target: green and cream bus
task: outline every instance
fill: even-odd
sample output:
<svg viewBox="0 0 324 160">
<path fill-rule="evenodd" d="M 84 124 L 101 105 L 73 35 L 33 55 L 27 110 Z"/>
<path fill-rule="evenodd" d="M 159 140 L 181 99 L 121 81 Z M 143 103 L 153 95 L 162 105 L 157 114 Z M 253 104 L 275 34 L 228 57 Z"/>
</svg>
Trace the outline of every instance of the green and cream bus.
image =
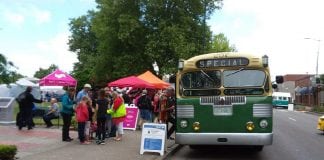
<svg viewBox="0 0 324 160">
<path fill-rule="evenodd" d="M 273 123 L 272 98 L 272 88 L 277 86 L 272 84 L 268 64 L 268 56 L 259 57 L 244 53 L 230 52 L 224 52 L 220 53 L 215 53 L 205 54 L 193 57 L 187 60 L 180 60 L 176 77 L 176 96 L 177 100 L 176 111 L 176 144 L 190 145 L 193 149 L 200 145 L 245 145 L 254 147 L 256 150 L 261 151 L 264 145 L 271 145 L 273 137 L 272 127 Z M 277 83 L 282 83 L 283 77 L 277 77 Z"/>
</svg>

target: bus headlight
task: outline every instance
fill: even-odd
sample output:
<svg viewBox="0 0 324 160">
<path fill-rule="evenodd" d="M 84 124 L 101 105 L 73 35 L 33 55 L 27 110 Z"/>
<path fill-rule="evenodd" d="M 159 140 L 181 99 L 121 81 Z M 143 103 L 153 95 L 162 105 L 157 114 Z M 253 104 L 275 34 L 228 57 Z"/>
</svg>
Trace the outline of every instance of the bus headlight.
<svg viewBox="0 0 324 160">
<path fill-rule="evenodd" d="M 252 121 L 250 121 L 246 123 L 246 129 L 251 132 L 255 127 L 255 126 Z"/>
<path fill-rule="evenodd" d="M 198 122 L 194 122 L 193 125 L 193 130 L 195 131 L 199 131 L 200 129 L 200 123 Z"/>
<path fill-rule="evenodd" d="M 259 124 L 261 128 L 265 128 L 269 125 L 268 124 L 267 120 L 263 119 L 264 120 L 261 120 Z"/>
<path fill-rule="evenodd" d="M 181 120 L 180 122 L 180 126 L 181 128 L 185 128 L 188 127 L 188 122 L 185 120 Z"/>
</svg>

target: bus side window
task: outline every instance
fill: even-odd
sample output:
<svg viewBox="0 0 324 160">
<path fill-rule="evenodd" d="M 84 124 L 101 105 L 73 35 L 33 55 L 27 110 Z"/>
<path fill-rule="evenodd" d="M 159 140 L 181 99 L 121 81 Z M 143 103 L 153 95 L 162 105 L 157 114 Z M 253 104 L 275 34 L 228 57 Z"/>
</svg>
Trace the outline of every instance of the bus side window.
<svg viewBox="0 0 324 160">
<path fill-rule="evenodd" d="M 279 100 L 282 100 L 282 97 L 279 97 Z"/>
</svg>

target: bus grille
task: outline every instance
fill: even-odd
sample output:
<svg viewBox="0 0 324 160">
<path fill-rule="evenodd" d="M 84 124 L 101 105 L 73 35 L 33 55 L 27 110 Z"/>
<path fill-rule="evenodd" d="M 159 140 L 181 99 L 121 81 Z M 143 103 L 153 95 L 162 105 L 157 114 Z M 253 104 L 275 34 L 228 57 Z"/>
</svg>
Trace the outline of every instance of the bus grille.
<svg viewBox="0 0 324 160">
<path fill-rule="evenodd" d="M 200 100 L 200 104 L 205 105 L 225 105 L 242 104 L 246 104 L 246 97 L 244 96 L 209 96 L 205 97 L 201 97 Z"/>
<path fill-rule="evenodd" d="M 194 118 L 194 106 L 192 105 L 177 105 L 177 109 L 176 111 L 177 117 L 182 118 Z"/>
<path fill-rule="evenodd" d="M 272 106 L 268 104 L 254 104 L 253 107 L 253 117 L 272 117 L 273 112 L 272 111 Z"/>
</svg>

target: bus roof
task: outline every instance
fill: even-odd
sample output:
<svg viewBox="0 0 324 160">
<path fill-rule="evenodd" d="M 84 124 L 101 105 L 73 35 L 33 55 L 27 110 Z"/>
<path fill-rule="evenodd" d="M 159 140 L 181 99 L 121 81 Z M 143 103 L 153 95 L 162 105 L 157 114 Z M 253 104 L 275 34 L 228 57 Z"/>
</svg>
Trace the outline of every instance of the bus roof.
<svg viewBox="0 0 324 160">
<path fill-rule="evenodd" d="M 196 66 L 196 62 L 200 60 L 219 59 L 233 58 L 237 58 L 242 57 L 240 58 L 245 58 L 249 59 L 249 62 L 248 67 L 262 67 L 262 60 L 261 56 L 255 55 L 250 53 L 242 52 L 220 52 L 216 53 L 211 53 L 199 55 L 195 56 L 184 61 L 184 64 L 185 68 L 190 69 L 198 68 Z"/>
<path fill-rule="evenodd" d="M 287 97 L 291 97 L 291 94 L 288 92 L 273 92 L 272 96 L 280 96 Z"/>
</svg>

